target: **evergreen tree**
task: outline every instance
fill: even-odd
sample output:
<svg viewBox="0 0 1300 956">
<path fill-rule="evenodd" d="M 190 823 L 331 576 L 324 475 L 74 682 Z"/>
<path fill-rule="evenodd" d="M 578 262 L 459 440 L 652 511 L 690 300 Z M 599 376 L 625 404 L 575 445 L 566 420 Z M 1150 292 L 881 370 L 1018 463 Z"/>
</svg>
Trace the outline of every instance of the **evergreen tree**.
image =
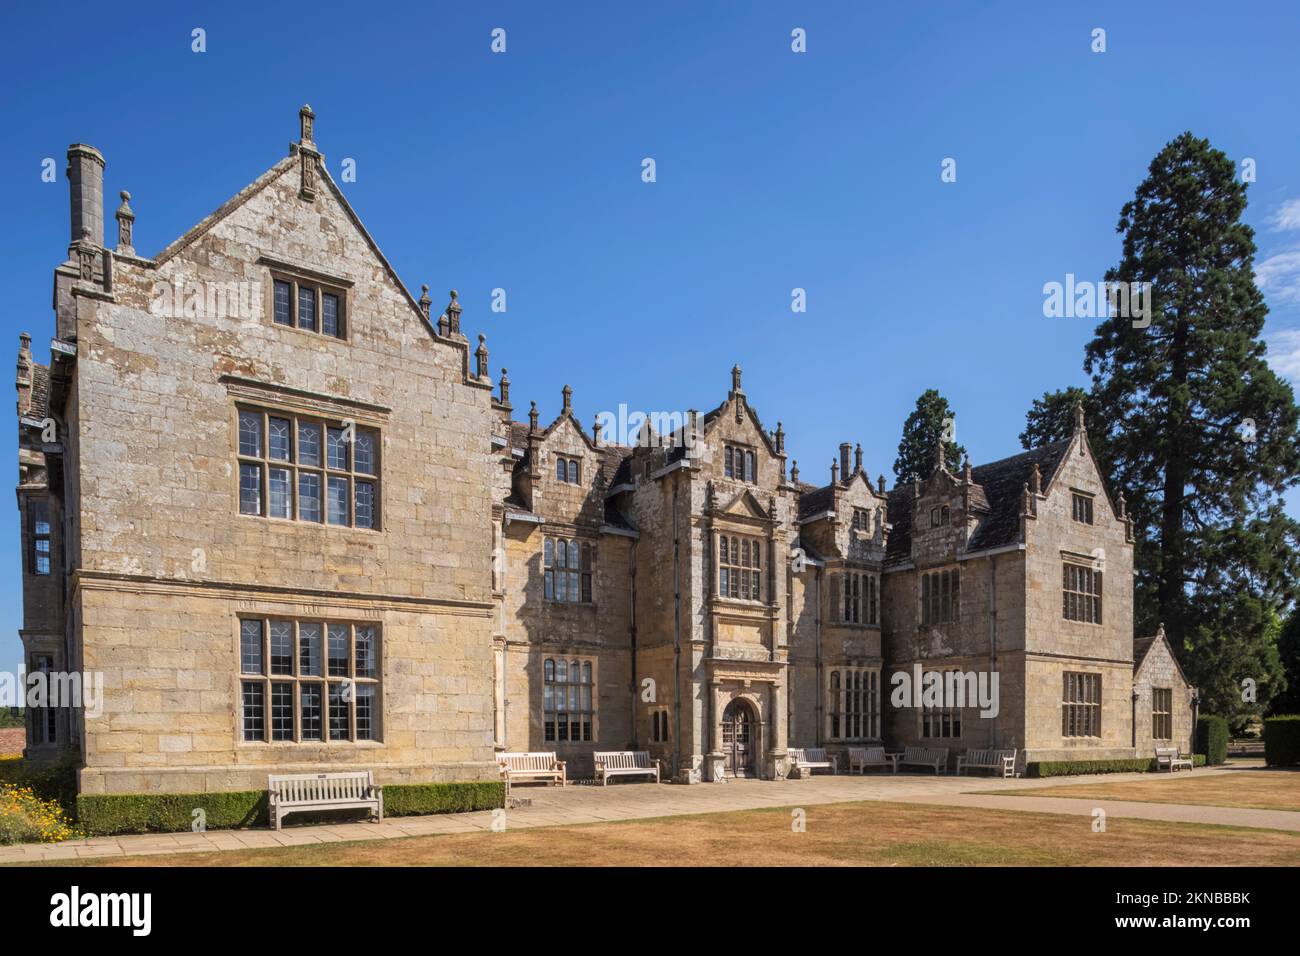
<svg viewBox="0 0 1300 956">
<path fill-rule="evenodd" d="M 1098 408 L 1090 392 L 1077 386 L 1072 386 L 1065 389 L 1046 393 L 1039 399 L 1035 399 L 1026 416 L 1026 427 L 1019 437 L 1022 447 L 1027 450 L 1070 438 L 1075 426 L 1075 406 L 1083 404 L 1086 422 L 1090 424 L 1098 418 Z M 1100 459 L 1100 451 L 1097 440 L 1099 434 L 1090 434 L 1090 443 Z"/>
<path fill-rule="evenodd" d="M 946 467 L 953 472 L 959 472 L 967 451 L 955 441 L 955 415 L 946 399 L 936 389 L 929 389 L 918 398 L 915 408 L 905 422 L 894 467 L 895 477 L 899 483 L 908 482 L 914 478 L 927 479 L 934 470 L 936 463 L 936 445 L 942 435 L 945 439 L 944 446 Z"/>
<path fill-rule="evenodd" d="M 1139 541 L 1136 553 L 1138 631 L 1149 634 L 1162 621 L 1191 681 L 1203 690 L 1202 712 L 1242 713 L 1241 680 L 1255 679 L 1262 699 L 1279 685 L 1280 666 L 1275 647 L 1277 613 L 1296 596 L 1298 525 L 1283 513 L 1281 496 L 1300 474 L 1299 413 L 1291 387 L 1269 369 L 1261 336 L 1267 309 L 1253 278 L 1254 232 L 1240 218 L 1246 207 L 1246 185 L 1236 180 L 1234 162 L 1203 139 L 1186 132 L 1168 144 L 1151 163 L 1148 176 L 1121 212 L 1122 260 L 1105 276 L 1108 282 L 1150 283 L 1149 321 L 1122 315 L 1106 316 L 1086 349 L 1085 370 L 1092 375 L 1096 419 L 1089 422 L 1090 438 L 1105 447 L 1112 490 L 1125 492 Z M 1027 434 L 1047 433 L 1045 411 L 1036 423 L 1032 412 Z"/>
</svg>

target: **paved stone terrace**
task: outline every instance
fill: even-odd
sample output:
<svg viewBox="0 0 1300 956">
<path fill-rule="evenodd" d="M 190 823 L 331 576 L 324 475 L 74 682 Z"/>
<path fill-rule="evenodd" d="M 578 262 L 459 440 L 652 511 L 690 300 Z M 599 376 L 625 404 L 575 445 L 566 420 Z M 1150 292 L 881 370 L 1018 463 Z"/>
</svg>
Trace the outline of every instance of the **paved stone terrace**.
<svg viewBox="0 0 1300 956">
<path fill-rule="evenodd" d="M 872 800 L 976 808 L 1088 815 L 1099 806 L 1111 817 L 1266 828 L 1300 832 L 1300 812 L 1019 795 L 1017 791 L 1046 786 L 1152 779 L 1148 773 L 1098 775 L 1042 780 L 916 775 L 824 776 L 788 781 L 731 780 L 725 783 L 688 786 L 626 782 L 603 787 L 577 784 L 564 788 L 530 785 L 514 787 L 506 817 L 508 828 L 558 826 L 775 807 L 799 806 Z M 490 830 L 493 814 L 488 812 L 392 818 L 381 824 L 366 822 L 325 825 L 288 825 L 281 833 L 265 829 L 132 835 L 0 848 L 0 864 L 19 862 L 57 862 L 74 859 L 216 851 L 484 831 Z M 1198 777 L 1242 770 L 1241 765 L 1196 771 Z M 1006 791 L 991 794 L 973 791 Z"/>
</svg>

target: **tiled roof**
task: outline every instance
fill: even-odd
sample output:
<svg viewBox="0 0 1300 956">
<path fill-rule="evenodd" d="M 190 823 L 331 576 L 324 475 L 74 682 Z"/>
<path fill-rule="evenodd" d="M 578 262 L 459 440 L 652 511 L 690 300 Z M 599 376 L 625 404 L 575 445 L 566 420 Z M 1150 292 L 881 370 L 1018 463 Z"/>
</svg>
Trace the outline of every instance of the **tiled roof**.
<svg viewBox="0 0 1300 956">
<path fill-rule="evenodd" d="M 1135 671 L 1140 667 L 1149 652 L 1157 640 L 1156 636 L 1134 638 L 1134 667 Z"/>
<path fill-rule="evenodd" d="M 38 363 L 32 363 L 31 416 L 37 418 L 45 418 L 48 414 L 50 372 L 49 368 Z"/>
<path fill-rule="evenodd" d="M 977 531 L 967 545 L 967 552 L 986 550 L 1014 543 L 1018 539 L 1023 486 L 1029 482 L 1035 463 L 1039 466 L 1043 488 L 1050 482 L 1072 441 L 1066 439 L 974 468 L 972 472 L 971 509 L 985 514 Z M 896 487 L 888 494 L 888 520 L 892 527 L 889 535 L 887 560 L 903 560 L 911 555 L 912 485 L 908 483 Z"/>
<path fill-rule="evenodd" d="M 820 488 L 814 488 L 800 493 L 799 500 L 799 518 L 805 518 L 825 512 L 831 507 L 833 500 L 833 488 L 829 484 Z"/>
</svg>

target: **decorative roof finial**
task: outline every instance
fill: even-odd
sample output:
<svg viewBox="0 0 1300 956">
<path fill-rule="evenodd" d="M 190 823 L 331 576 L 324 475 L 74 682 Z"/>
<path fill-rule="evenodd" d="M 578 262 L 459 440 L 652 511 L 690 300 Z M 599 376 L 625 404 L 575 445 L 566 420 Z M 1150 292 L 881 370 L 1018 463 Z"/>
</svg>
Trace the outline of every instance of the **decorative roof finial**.
<svg viewBox="0 0 1300 956">
<path fill-rule="evenodd" d="M 797 463 L 797 460 L 792 461 L 791 476 L 791 484 L 798 484 L 799 480 L 799 471 Z"/>
<path fill-rule="evenodd" d="M 598 413 L 594 416 L 592 436 L 593 444 L 599 446 L 601 437 L 601 433 L 600 414 Z"/>
<path fill-rule="evenodd" d="M 431 298 L 428 293 L 429 287 L 426 283 L 422 287 L 422 294 L 419 300 L 419 307 L 427 320 L 430 316 Z"/>
<path fill-rule="evenodd" d="M 116 213 L 116 217 L 118 224 L 118 237 L 116 253 L 120 254 L 134 255 L 133 242 L 133 226 L 135 215 L 129 206 L 130 194 L 127 190 L 121 190 L 120 195 L 122 202 Z"/>
<path fill-rule="evenodd" d="M 942 430 L 937 433 L 936 442 L 936 468 L 947 472 L 946 459 L 945 443 Z"/>
<path fill-rule="evenodd" d="M 837 460 L 833 459 L 831 467 L 831 484 L 834 485 L 838 483 L 839 464 Z"/>
<path fill-rule="evenodd" d="M 488 350 L 485 343 L 485 334 L 478 334 L 478 340 L 479 344 L 475 354 L 476 356 L 476 374 L 479 379 L 489 379 L 488 360 Z"/>
<path fill-rule="evenodd" d="M 1029 487 L 1031 492 L 1035 495 L 1041 494 L 1041 484 L 1042 476 L 1039 464 L 1035 461 L 1031 474 L 1031 478 Z"/>
<path fill-rule="evenodd" d="M 783 430 L 782 422 L 779 420 L 775 434 L 775 446 L 778 454 L 784 454 L 784 440 L 785 434 Z"/>
<path fill-rule="evenodd" d="M 741 366 L 737 363 L 731 371 L 732 381 L 732 391 L 737 392 L 741 391 L 741 377 L 742 371 Z"/>
<path fill-rule="evenodd" d="M 863 472 L 862 461 L 862 448 L 859 442 L 855 447 L 854 468 L 854 475 Z"/>
<path fill-rule="evenodd" d="M 963 480 L 967 483 L 972 483 L 972 468 L 969 456 L 966 456 L 964 460 L 963 469 Z"/>
<path fill-rule="evenodd" d="M 501 370 L 501 375 L 499 383 L 500 395 L 500 402 L 503 404 L 509 404 L 509 386 L 508 371 L 504 366 Z"/>
<path fill-rule="evenodd" d="M 1123 520 L 1126 516 L 1126 500 L 1122 490 L 1118 496 L 1117 503 L 1118 513 L 1118 517 Z"/>
<path fill-rule="evenodd" d="M 460 318 L 462 310 L 458 302 L 458 292 L 453 288 L 449 293 L 450 297 L 450 301 L 446 309 L 446 313 L 448 320 L 449 335 L 460 335 Z"/>
<path fill-rule="evenodd" d="M 1083 432 L 1085 429 L 1085 418 L 1082 400 L 1077 400 L 1074 406 L 1075 422 L 1076 431 Z"/>
<path fill-rule="evenodd" d="M 315 115 L 310 105 L 304 104 L 299 113 L 300 119 L 300 143 L 313 144 L 313 128 Z"/>
<path fill-rule="evenodd" d="M 886 488 L 884 475 L 883 473 L 878 476 L 878 494 L 884 495 Z"/>
<path fill-rule="evenodd" d="M 571 401 L 573 389 L 567 384 L 562 389 L 562 414 L 568 414 L 572 412 Z"/>
<path fill-rule="evenodd" d="M 1165 628 L 1162 621 L 1158 626 L 1157 631 L 1155 636 L 1158 638 L 1163 639 L 1166 637 Z"/>
<path fill-rule="evenodd" d="M 1027 482 L 1022 484 L 1022 515 L 1027 516 L 1032 516 L 1032 504 L 1031 493 Z"/>
<path fill-rule="evenodd" d="M 538 413 L 536 403 L 536 401 L 530 402 L 529 423 L 529 430 L 531 434 L 536 431 L 538 427 Z"/>
</svg>

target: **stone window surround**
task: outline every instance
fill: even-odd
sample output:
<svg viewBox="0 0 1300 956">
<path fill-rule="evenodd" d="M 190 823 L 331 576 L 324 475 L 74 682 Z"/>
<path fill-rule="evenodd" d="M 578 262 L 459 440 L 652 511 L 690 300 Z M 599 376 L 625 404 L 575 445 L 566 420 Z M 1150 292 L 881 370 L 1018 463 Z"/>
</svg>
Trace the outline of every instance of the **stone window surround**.
<svg viewBox="0 0 1300 956">
<path fill-rule="evenodd" d="M 826 710 L 826 732 L 828 741 L 849 742 L 876 740 L 881 739 L 882 720 L 881 709 L 882 693 L 881 666 L 831 665 L 827 672 L 825 691 L 827 703 Z M 847 719 L 859 713 L 866 734 L 850 735 L 836 732 L 836 717 L 841 721 L 839 729 L 847 729 Z M 851 675 L 856 675 L 861 685 L 857 688 L 849 687 L 847 678 Z M 856 708 L 850 706 L 850 695 L 858 695 Z"/>
<path fill-rule="evenodd" d="M 837 604 L 838 619 L 833 621 L 834 625 L 863 629 L 878 629 L 880 625 L 881 598 L 879 573 L 875 571 L 847 567 L 838 574 L 841 592 Z M 852 581 L 857 581 L 859 587 L 856 603 L 852 589 Z M 857 619 L 853 619 L 851 612 L 854 608 L 854 602 L 858 612 Z"/>
<path fill-rule="evenodd" d="M 50 513 L 50 498 L 46 495 L 29 495 L 26 499 L 27 530 L 29 535 L 27 561 L 27 573 L 34 576 L 48 576 L 52 573 L 53 563 L 53 524 Z M 46 529 L 45 533 L 38 533 L 37 527 L 41 510 L 43 510 Z M 45 559 L 45 570 L 40 570 L 40 558 Z M 42 541 L 47 546 L 43 552 L 38 546 Z"/>
<path fill-rule="evenodd" d="M 542 662 L 542 679 L 538 685 L 541 689 L 541 699 L 538 704 L 542 714 L 542 729 L 544 743 L 560 747 L 570 745 L 591 745 L 601 741 L 599 721 L 599 660 L 597 656 L 557 652 L 546 654 Z M 555 715 L 562 713 L 578 713 L 580 726 L 583 714 L 589 716 L 590 735 L 586 740 L 559 739 L 558 722 L 551 738 L 545 738 L 547 713 Z M 567 709 L 562 711 L 554 707 L 548 711 L 546 707 L 546 689 L 577 687 L 579 696 L 577 710 Z M 563 663 L 569 668 L 564 682 L 547 678 L 547 663 L 552 664 L 553 669 L 556 662 Z M 582 668 L 590 668 L 591 681 L 568 679 L 574 664 Z M 590 688 L 590 708 L 582 707 L 581 688 Z"/>
<path fill-rule="evenodd" d="M 260 399 L 249 401 L 237 396 L 232 411 L 232 441 L 236 466 L 233 477 L 236 516 L 243 518 L 374 534 L 383 531 L 384 504 L 382 475 L 384 454 L 383 433 L 377 425 L 346 415 L 340 418 L 337 412 L 318 412 L 311 408 L 285 407 Z M 327 467 L 328 429 L 345 427 L 344 421 L 351 421 L 356 428 L 372 432 L 374 437 L 375 474 L 356 472 L 355 443 L 349 443 L 348 466 L 346 470 Z M 293 516 L 287 518 L 270 515 L 269 470 L 273 467 L 290 469 Z M 262 467 L 260 514 L 254 514 L 241 511 L 241 464 L 258 464 Z M 318 498 L 321 518 L 318 522 L 299 517 L 300 493 L 298 474 L 301 469 L 321 476 Z M 349 493 L 348 521 L 345 525 L 328 522 L 328 477 L 347 477 Z M 303 466 L 298 461 L 299 422 L 303 419 L 320 426 L 320 464 Z M 262 415 L 261 456 L 244 455 L 240 448 L 240 416 L 244 411 Z M 291 453 L 288 462 L 270 458 L 269 421 L 271 417 L 288 419 L 291 423 Z M 372 522 L 370 527 L 356 524 L 356 482 L 358 478 L 373 485 Z"/>
<path fill-rule="evenodd" d="M 314 344 L 323 339 L 345 343 L 351 341 L 352 294 L 353 281 L 262 256 L 257 263 L 267 268 L 268 279 L 263 295 L 267 324 L 277 329 L 294 331 L 314 337 Z M 298 327 L 298 286 L 314 288 L 316 301 L 316 326 L 315 330 Z M 276 323 L 274 314 L 276 281 L 290 283 L 291 324 Z M 340 335 L 331 335 L 323 332 L 323 297 L 326 293 L 338 296 Z"/>
<path fill-rule="evenodd" d="M 582 459 L 577 456 L 558 453 L 553 456 L 556 462 L 555 478 L 557 482 L 574 485 L 580 485 L 582 481 Z M 561 465 L 565 468 L 565 477 L 561 478 L 559 472 Z M 575 476 L 571 479 L 567 475 Z"/>
<path fill-rule="evenodd" d="M 1100 627 L 1104 621 L 1104 575 L 1102 570 L 1096 567 L 1096 559 L 1091 556 L 1078 555 L 1062 551 L 1062 620 L 1072 623 Z M 1068 589 L 1071 568 L 1075 568 L 1075 579 L 1081 588 L 1094 586 L 1086 582 L 1095 582 L 1095 590 Z M 1070 616 L 1070 594 L 1079 595 L 1076 599 L 1076 616 Z M 1084 609 L 1090 607 L 1095 599 L 1095 617 Z"/>
<path fill-rule="evenodd" d="M 555 527 L 550 534 L 543 535 L 541 558 L 543 577 L 543 598 L 549 604 L 571 606 L 596 607 L 595 581 L 595 566 L 598 560 L 597 539 L 590 539 L 582 535 Z M 562 571 L 566 573 L 577 571 L 578 587 L 578 599 L 558 598 L 554 583 L 559 578 L 552 578 L 551 594 L 547 595 L 547 575 Z M 563 565 L 554 563 L 547 565 L 546 555 L 548 543 L 553 548 L 577 544 L 579 552 L 579 568 L 571 569 L 566 561 Z"/>
<path fill-rule="evenodd" d="M 383 691 L 382 680 L 384 657 L 382 625 L 376 620 L 340 619 L 325 616 L 285 614 L 259 612 L 238 614 L 234 627 L 236 688 L 235 699 L 235 740 L 238 747 L 249 748 L 347 745 L 351 747 L 365 748 L 383 745 Z M 333 739 L 329 738 L 329 686 L 349 683 L 375 687 L 371 737 L 356 739 L 356 694 L 349 698 L 349 737 Z M 293 740 L 272 740 L 271 684 L 293 683 Z M 290 622 L 293 626 L 291 674 L 271 674 L 271 621 Z M 302 739 L 302 708 L 300 687 L 305 684 L 320 684 L 323 688 L 321 699 L 321 739 Z M 263 740 L 246 740 L 244 733 L 244 689 L 245 683 L 262 683 Z M 320 675 L 301 674 L 301 647 L 299 626 L 305 624 L 320 624 Z M 348 672 L 346 676 L 329 674 L 328 649 L 329 627 L 348 626 Z M 261 674 L 244 673 L 242 626 L 245 621 L 261 622 Z M 360 626 L 374 629 L 374 678 L 359 677 L 356 672 L 356 630 Z"/>
<path fill-rule="evenodd" d="M 1152 715 L 1152 736 L 1154 740 L 1168 741 L 1173 739 L 1173 693 L 1172 688 L 1151 687 Z"/>
<path fill-rule="evenodd" d="M 763 555 L 763 546 L 767 539 L 754 534 L 754 529 L 748 528 L 743 530 L 716 528 L 712 531 L 713 543 L 713 561 L 715 569 L 712 591 L 712 597 L 716 600 L 731 602 L 743 607 L 763 606 L 768 603 L 763 595 L 771 590 L 766 580 L 769 562 Z M 757 588 L 757 597 L 741 597 L 741 588 L 737 585 L 738 573 L 747 576 L 746 583 L 752 595 L 752 588 Z M 751 550 L 740 549 L 737 555 L 732 554 L 733 546 L 739 546 L 743 540 Z M 725 594 L 722 585 L 723 571 L 727 572 L 728 586 Z M 750 563 L 742 564 L 747 553 Z M 724 547 L 728 557 L 723 561 Z M 730 592 L 734 588 L 737 593 L 733 596 Z"/>
<path fill-rule="evenodd" d="M 960 587 L 961 573 L 958 565 L 929 568 L 918 573 L 917 587 L 918 619 L 921 627 L 933 627 L 957 623 L 960 618 Z M 949 588 L 949 616 L 945 618 L 943 614 L 943 585 L 946 580 Z"/>
<path fill-rule="evenodd" d="M 1102 689 L 1102 677 L 1101 673 L 1065 671 L 1062 675 L 1063 682 L 1062 703 L 1062 739 L 1099 739 L 1102 735 L 1101 719 L 1103 706 Z"/>
<path fill-rule="evenodd" d="M 751 484 L 757 484 L 757 455 L 753 447 L 727 442 L 724 446 L 724 462 L 723 475 L 725 479 Z M 738 457 L 740 468 L 735 466 Z"/>
<path fill-rule="evenodd" d="M 1093 526 L 1095 517 L 1094 512 L 1095 494 L 1080 489 L 1071 488 L 1072 518 L 1076 522 Z"/>
<path fill-rule="evenodd" d="M 929 740 L 961 740 L 963 736 L 963 708 L 955 707 L 937 707 L 917 706 L 916 729 L 919 738 Z M 926 733 L 927 728 L 931 730 L 938 729 L 939 733 Z M 945 721 L 950 732 L 943 733 Z M 954 667 L 941 672 L 945 674 Z M 944 677 L 945 687 L 948 680 Z"/>
<path fill-rule="evenodd" d="M 650 712 L 651 726 L 650 743 L 668 743 L 671 739 L 671 730 L 669 720 L 671 711 L 666 707 L 657 707 Z"/>
</svg>

